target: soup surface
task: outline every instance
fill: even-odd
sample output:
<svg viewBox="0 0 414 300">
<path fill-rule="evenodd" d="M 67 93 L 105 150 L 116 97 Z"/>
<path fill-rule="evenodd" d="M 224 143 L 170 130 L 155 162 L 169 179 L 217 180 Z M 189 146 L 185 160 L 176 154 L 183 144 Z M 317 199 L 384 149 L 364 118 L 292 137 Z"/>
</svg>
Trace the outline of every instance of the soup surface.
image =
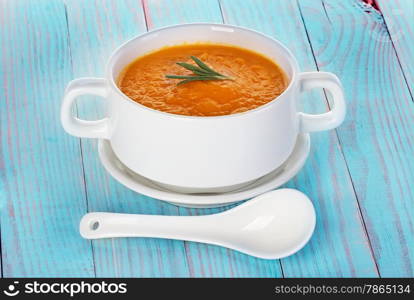
<svg viewBox="0 0 414 300">
<path fill-rule="evenodd" d="M 135 101 L 154 109 L 175 114 L 195 116 L 215 116 L 239 113 L 256 108 L 273 100 L 285 90 L 288 84 L 287 76 L 277 64 L 268 58 L 250 50 L 228 45 L 201 43 L 165 47 L 138 58 L 125 68 L 118 79 L 118 84 L 122 92 Z M 177 85 L 182 80 L 166 78 L 166 75 L 182 75 L 195 76 L 192 72 L 176 64 L 178 62 L 184 62 L 196 65 L 190 56 L 195 56 L 219 73 L 231 77 L 231 80 L 218 80 L 194 81 Z"/>
</svg>

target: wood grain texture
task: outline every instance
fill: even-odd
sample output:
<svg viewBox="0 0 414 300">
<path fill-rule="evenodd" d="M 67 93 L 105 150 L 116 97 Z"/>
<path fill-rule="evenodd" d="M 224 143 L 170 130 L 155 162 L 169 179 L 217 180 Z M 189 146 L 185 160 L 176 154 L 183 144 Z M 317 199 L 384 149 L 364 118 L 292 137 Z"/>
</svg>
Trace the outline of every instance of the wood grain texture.
<svg viewBox="0 0 414 300">
<path fill-rule="evenodd" d="M 300 0 L 300 7 L 319 69 L 336 73 L 342 79 L 348 104 L 348 114 L 345 122 L 337 131 L 362 211 L 381 276 L 394 277 L 413 276 L 414 244 L 413 224 L 414 204 L 414 192 L 411 187 L 414 180 L 414 121 L 414 107 L 392 43 L 386 41 L 389 36 L 382 17 L 376 10 L 368 8 L 359 1 L 327 1 L 319 2 L 307 0 Z M 345 227 L 351 226 L 348 219 Z"/>
<path fill-rule="evenodd" d="M 378 275 L 360 214 L 357 202 L 344 158 L 335 131 L 311 134 L 312 142 L 312 149 L 307 163 L 304 168 L 287 186 L 300 189 L 312 199 L 316 209 L 317 217 L 317 225 L 315 233 L 310 242 L 303 250 L 292 256 L 281 261 L 285 277 L 373 277 Z M 232 23 L 254 29 L 269 35 L 279 40 L 287 46 L 297 58 L 302 71 L 316 71 L 316 66 L 296 1 L 249 1 L 221 0 L 222 8 L 226 23 Z M 327 108 L 327 102 L 321 90 L 302 95 L 302 102 L 305 112 L 324 112 Z"/>
<path fill-rule="evenodd" d="M 79 142 L 65 134 L 60 124 L 59 116 L 60 102 L 66 82 L 72 77 L 64 5 L 58 1 L 7 1 L 1 0 L 0 5 L 0 177 L 1 230 L 3 265 L 3 276 L 8 277 L 22 277 L 31 276 L 46 277 L 69 276 L 73 277 L 94 275 L 91 243 L 80 238 L 78 231 L 79 218 L 86 212 L 85 193 Z"/>
<path fill-rule="evenodd" d="M 193 277 L 281 277 L 282 273 L 280 268 L 280 264 L 278 260 L 264 260 L 256 258 L 231 250 L 216 246 L 189 242 L 185 242 L 190 275 Z M 167 1 L 144 1 L 147 23 L 150 29 L 152 29 L 178 23 L 199 22 L 207 22 L 222 23 L 222 18 L 219 3 L 214 0 L 199 0 L 193 1 L 181 0 Z M 229 208 L 210 209 L 191 209 L 179 208 L 180 215 L 198 215 L 216 213 Z"/>
<path fill-rule="evenodd" d="M 397 54 L 398 59 L 403 71 L 408 87 L 411 92 L 412 98 L 414 94 L 414 24 L 414 0 L 397 0 L 391 1 L 381 0 L 377 0 L 385 21 L 387 30 Z M 388 39 L 383 39 L 384 42 L 391 41 Z"/>
<path fill-rule="evenodd" d="M 359 0 L 300 0 L 296 1 L 254 0 L 87 0 L 0 0 L 0 214 L 2 273 L 5 277 L 31 276 L 66 277 L 337 277 L 414 276 L 414 192 L 410 187 L 414 179 L 414 109 L 412 100 L 413 74 L 413 24 L 411 0 L 378 1 L 381 13 Z M 312 150 L 305 168 L 286 185 L 304 191 L 314 202 L 318 217 L 315 234 L 309 244 L 294 256 L 280 260 L 261 260 L 221 247 L 195 243 L 157 239 L 110 239 L 91 242 L 83 240 L 78 233 L 79 220 L 86 211 L 100 211 L 176 215 L 193 215 L 214 213 L 225 209 L 184 209 L 132 192 L 112 179 L 102 167 L 97 156 L 96 141 L 71 137 L 61 127 L 59 117 L 60 102 L 65 86 L 71 79 L 83 76 L 103 76 L 105 63 L 113 49 L 126 40 L 149 29 L 185 22 L 222 22 L 245 26 L 271 35 L 286 44 L 297 57 L 302 71 L 319 70 L 337 73 L 345 86 L 348 113 L 345 123 L 336 131 L 312 134 Z M 95 97 L 83 97 L 78 101 L 77 112 L 81 118 L 96 119 L 105 115 L 105 101 Z M 303 109 L 308 112 L 321 112 L 327 109 L 326 97 L 322 91 L 314 91 L 303 96 Z"/>
<path fill-rule="evenodd" d="M 125 41 L 146 31 L 145 20 L 141 3 L 135 0 L 119 1 L 108 0 L 102 1 L 83 1 L 66 1 L 74 77 L 87 76 L 104 76 L 104 68 L 107 60 L 114 49 Z M 93 241 L 96 276 L 101 277 L 183 277 L 188 276 L 188 269 L 183 241 L 156 239 L 132 238 L 130 239 L 107 239 Z M 102 211 L 149 214 L 178 214 L 178 209 L 174 206 L 147 197 L 136 193 L 128 189 L 117 182 L 103 169 L 97 155 L 97 140 L 82 139 L 82 150 L 89 211 Z M 104 113 L 104 100 L 84 96 L 78 103 L 78 111 L 81 118 L 92 119 L 100 118 Z"/>
</svg>

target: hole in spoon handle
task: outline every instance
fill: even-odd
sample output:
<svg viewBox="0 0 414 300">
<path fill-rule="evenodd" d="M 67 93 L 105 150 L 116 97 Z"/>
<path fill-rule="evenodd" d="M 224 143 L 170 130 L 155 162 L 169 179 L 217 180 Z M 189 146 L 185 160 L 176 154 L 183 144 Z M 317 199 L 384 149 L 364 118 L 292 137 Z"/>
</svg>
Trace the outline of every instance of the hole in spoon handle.
<svg viewBox="0 0 414 300">
<path fill-rule="evenodd" d="M 79 229 L 80 231 L 81 236 L 87 239 L 100 238 L 99 232 L 102 227 L 104 216 L 105 213 L 87 213 L 81 220 Z"/>
</svg>

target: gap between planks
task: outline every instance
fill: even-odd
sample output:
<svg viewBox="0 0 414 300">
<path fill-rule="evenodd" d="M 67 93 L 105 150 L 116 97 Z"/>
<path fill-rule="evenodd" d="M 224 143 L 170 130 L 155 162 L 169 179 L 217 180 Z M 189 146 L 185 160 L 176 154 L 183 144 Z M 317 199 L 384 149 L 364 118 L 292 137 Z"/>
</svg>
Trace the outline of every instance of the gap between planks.
<svg viewBox="0 0 414 300">
<path fill-rule="evenodd" d="M 408 80 L 403 67 L 400 56 L 396 48 L 394 40 L 392 35 L 389 29 L 389 27 L 383 13 L 382 12 L 381 7 L 377 2 L 377 0 L 370 0 L 373 1 L 373 5 L 369 4 L 367 5 L 371 5 L 374 9 L 376 9 L 381 16 L 384 25 L 387 32 L 387 34 L 391 43 L 399 65 L 399 67 L 401 71 L 410 96 L 412 101 L 414 102 L 414 96 L 412 91 L 409 85 Z M 367 1 L 361 0 L 365 3 Z"/>
<path fill-rule="evenodd" d="M 363 226 L 364 232 L 368 242 L 370 251 L 371 257 L 374 262 L 376 271 L 378 276 L 381 277 L 378 264 L 375 257 L 371 239 L 367 228 L 365 219 L 360 204 L 360 200 L 356 191 L 355 185 L 350 171 L 348 162 L 344 153 L 341 140 L 339 135 L 337 129 L 334 129 L 336 138 L 338 143 L 341 155 L 344 161 L 348 176 L 350 180 L 357 204 L 360 219 Z M 303 15 L 301 5 L 299 4 L 299 0 L 295 0 L 298 7 L 306 35 L 308 44 L 309 44 L 317 71 L 320 71 L 320 69 L 314 50 Z M 320 0 L 322 5 L 325 13 L 326 18 L 327 18 L 329 23 L 332 24 L 325 6 L 324 0 Z M 327 90 L 323 89 L 324 96 L 328 107 L 330 110 L 330 106 L 326 91 Z"/>
<path fill-rule="evenodd" d="M 88 192 L 86 184 L 85 164 L 84 161 L 83 148 L 82 139 L 78 137 L 81 160 L 81 168 L 83 183 L 85 198 L 86 213 L 89 213 L 89 209 Z M 63 1 L 65 16 L 65 24 L 67 28 L 67 42 L 69 55 L 70 65 L 70 71 L 73 79 L 74 75 L 73 60 L 72 53 L 72 49 L 70 33 L 70 29 L 68 17 L 68 10 L 65 1 Z M 97 277 L 96 268 L 96 264 L 95 253 L 93 244 L 92 240 L 89 240 L 92 255 L 93 267 L 93 273 L 95 278 Z M 79 117 L 79 112 L 77 102 L 75 102 L 75 112 Z"/>
</svg>

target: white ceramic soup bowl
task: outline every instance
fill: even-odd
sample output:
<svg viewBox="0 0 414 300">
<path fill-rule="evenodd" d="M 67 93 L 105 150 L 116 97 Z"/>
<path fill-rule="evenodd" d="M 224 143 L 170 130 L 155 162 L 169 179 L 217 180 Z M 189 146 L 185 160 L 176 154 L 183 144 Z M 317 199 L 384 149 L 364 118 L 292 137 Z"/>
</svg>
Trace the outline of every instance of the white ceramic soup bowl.
<svg viewBox="0 0 414 300">
<path fill-rule="evenodd" d="M 114 52 L 109 60 L 105 78 L 82 78 L 74 80 L 68 85 L 61 108 L 61 119 L 64 129 L 74 136 L 109 140 L 114 152 L 120 160 L 133 171 L 171 189 L 186 192 L 222 192 L 232 190 L 257 179 L 271 172 L 283 164 L 292 152 L 299 133 L 333 129 L 343 121 L 345 114 L 345 104 L 341 83 L 334 74 L 322 72 L 299 73 L 297 61 L 289 50 L 278 41 L 258 32 L 235 26 L 203 23 L 179 25 L 159 29 L 139 36 L 123 44 Z M 263 54 L 277 62 L 287 74 L 290 82 L 286 90 L 274 100 L 253 110 L 231 115 L 207 117 L 176 115 L 155 110 L 135 102 L 122 93 L 116 84 L 118 76 L 125 66 L 138 57 L 165 46 L 192 42 L 210 42 L 234 45 L 250 49 Z M 93 121 L 81 120 L 72 115 L 72 107 L 77 97 L 85 94 L 99 95 L 108 102 L 108 114 L 104 119 Z M 299 93 L 314 88 L 325 88 L 335 102 L 331 111 L 322 114 L 312 115 L 298 111 L 298 103 Z"/>
</svg>

